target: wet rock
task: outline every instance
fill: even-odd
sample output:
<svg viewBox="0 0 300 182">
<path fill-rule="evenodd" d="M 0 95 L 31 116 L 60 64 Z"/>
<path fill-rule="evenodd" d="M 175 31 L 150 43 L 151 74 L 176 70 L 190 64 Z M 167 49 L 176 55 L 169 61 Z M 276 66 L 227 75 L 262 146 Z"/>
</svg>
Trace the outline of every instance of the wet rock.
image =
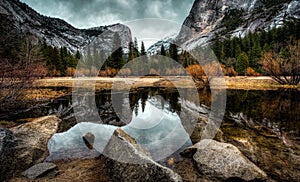
<svg viewBox="0 0 300 182">
<path fill-rule="evenodd" d="M 121 121 L 118 119 L 114 119 L 112 120 L 108 122 L 106 122 L 110 125 L 116 126 L 119 127 L 125 126 L 127 124 L 125 122 Z"/>
<path fill-rule="evenodd" d="M 12 177 L 16 162 L 15 157 L 15 150 L 16 142 L 14 134 L 9 130 L 1 128 L 0 129 L 0 174 L 0 181 L 4 181 L 7 180 Z"/>
<path fill-rule="evenodd" d="M 290 140 L 288 144 L 285 142 L 283 137 L 269 137 L 273 133 L 258 127 L 254 128 L 238 127 L 230 122 L 228 123 L 224 123 L 221 129 L 224 133 L 223 137 L 223 141 L 230 143 L 237 147 L 248 158 L 260 168 L 267 173 L 268 177 L 275 181 L 298 181 L 300 178 L 300 143 L 294 140 Z"/>
<path fill-rule="evenodd" d="M 204 137 L 204 136 L 203 132 L 205 131 L 205 127 L 207 124 L 206 122 L 202 122 L 206 119 L 202 120 L 199 116 L 199 122 L 196 124 L 194 129 L 193 132 L 190 137 L 193 144 L 195 144 L 201 141 Z M 213 138 L 214 139 L 218 141 L 222 141 L 222 137 L 223 133 L 219 128 L 217 131 L 217 132 Z M 200 121 L 201 120 L 203 121 Z"/>
<path fill-rule="evenodd" d="M 59 124 L 57 133 L 61 133 L 66 131 L 73 127 L 74 126 L 78 123 L 76 118 L 75 115 L 70 115 L 72 116 L 64 117 L 62 120 Z"/>
<path fill-rule="evenodd" d="M 94 142 L 95 140 L 95 136 L 90 132 L 89 132 L 82 137 L 85 144 L 89 149 L 93 149 Z"/>
<path fill-rule="evenodd" d="M 55 164 L 51 163 L 39 163 L 41 164 L 37 164 L 31 167 L 25 171 L 23 172 L 23 176 L 27 177 L 25 178 L 33 179 L 37 178 L 41 176 L 44 176 L 55 171 L 56 168 L 57 170 L 57 166 Z"/>
<path fill-rule="evenodd" d="M 48 151 L 47 147 L 48 141 L 51 137 L 51 136 L 57 132 L 58 126 L 60 119 L 55 116 L 48 116 L 35 119 L 31 122 L 12 128 L 12 130 L 16 137 L 17 144 L 15 147 L 15 159 L 17 162 L 17 170 L 24 170 L 33 165 L 37 163 L 43 162 L 48 155 Z"/>
<path fill-rule="evenodd" d="M 109 175 L 113 181 L 182 181 L 181 177 L 170 169 L 162 166 L 151 159 L 149 154 L 139 145 L 137 143 L 132 137 L 125 133 L 122 129 L 117 128 L 114 133 L 103 152 L 104 156 L 104 164 L 106 172 Z"/>
<path fill-rule="evenodd" d="M 262 181 L 267 179 L 267 174 L 259 168 L 249 160 L 234 146 L 232 144 L 222 143 L 212 140 L 208 140 L 206 139 L 196 144 L 185 151 L 182 155 L 188 156 L 188 153 L 193 153 L 193 160 L 197 163 L 197 167 L 200 172 L 208 179 L 213 180 L 232 180 L 232 179 L 248 181 L 254 180 L 258 181 Z"/>
</svg>

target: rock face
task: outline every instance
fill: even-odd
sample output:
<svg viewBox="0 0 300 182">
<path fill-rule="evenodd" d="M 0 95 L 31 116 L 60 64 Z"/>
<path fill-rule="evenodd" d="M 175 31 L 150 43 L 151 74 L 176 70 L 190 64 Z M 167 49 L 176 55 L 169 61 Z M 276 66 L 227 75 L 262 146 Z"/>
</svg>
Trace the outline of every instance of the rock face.
<svg viewBox="0 0 300 182">
<path fill-rule="evenodd" d="M 182 181 L 180 176 L 171 170 L 167 168 L 162 166 L 151 159 L 147 153 L 137 144 L 135 140 L 125 133 L 122 129 L 118 128 L 115 131 L 112 137 L 103 152 L 104 154 L 104 164 L 106 172 L 111 178 L 114 181 L 177 181 Z M 107 154 L 113 154 L 108 156 Z"/>
<path fill-rule="evenodd" d="M 218 34 L 225 37 L 227 34 L 231 37 L 244 36 L 252 32 L 262 29 L 268 30 L 269 28 L 276 27 L 283 25 L 284 21 L 288 21 L 294 18 L 299 19 L 300 17 L 300 8 L 299 10 L 300 2 L 297 0 L 195 0 L 194 4 L 189 15 L 184 22 L 182 29 L 177 38 L 177 39 L 181 41 L 186 49 L 191 49 L 200 44 L 201 45 L 209 43 Z"/>
<path fill-rule="evenodd" d="M 222 143 L 213 140 L 209 140 L 205 139 L 196 144 L 192 147 L 186 150 L 183 154 L 192 153 L 196 152 L 193 156 L 193 160 L 197 163 L 197 167 L 200 172 L 208 179 L 213 180 L 243 180 L 247 181 L 256 180 L 266 180 L 267 176 L 264 171 L 260 169 L 243 155 L 236 147 L 230 144 Z"/>
<path fill-rule="evenodd" d="M 97 45 L 96 49 L 107 51 L 112 48 L 109 43 L 113 40 L 114 32 L 118 33 L 121 39 L 121 44 L 125 51 L 128 50 L 128 44 L 131 40 L 131 32 L 129 28 L 124 25 L 120 24 L 116 24 L 108 26 L 98 27 L 93 28 L 89 29 L 79 29 L 75 28 L 66 22 L 60 19 L 47 17 L 39 14 L 31 8 L 18 0 L 0 0 L 0 7 L 1 26 L 6 26 L 11 33 L 22 34 L 27 33 L 35 36 L 47 44 L 51 46 L 60 47 L 67 47 L 68 50 L 75 54 L 77 50 L 82 51 L 84 47 L 90 44 L 93 45 L 94 43 Z M 107 32 L 109 31 L 112 33 L 108 33 L 104 36 L 100 36 L 103 32 Z M 5 22 L 7 24 L 1 24 Z"/>
<path fill-rule="evenodd" d="M 51 163 L 39 163 L 41 164 L 37 164 L 31 167 L 25 171 L 23 172 L 23 176 L 24 176 L 30 179 L 34 179 L 47 174 L 48 173 L 55 170 L 56 168 L 57 170 L 57 166 L 55 164 Z"/>
<path fill-rule="evenodd" d="M 60 119 L 55 116 L 48 116 L 36 119 L 29 123 L 23 124 L 12 129 L 13 134 L 14 133 L 16 137 L 16 141 L 17 145 L 14 147 L 15 153 L 15 162 L 17 171 L 20 170 L 24 170 L 37 163 L 43 162 L 48 155 L 47 145 L 48 141 L 51 137 L 51 136 L 57 132 L 58 126 Z"/>
<path fill-rule="evenodd" d="M 15 153 L 16 139 L 13 133 L 9 130 L 0 128 L 0 164 L 1 162 L 0 169 L 0 181 L 4 181 L 9 179 L 13 174 L 15 167 Z"/>
</svg>

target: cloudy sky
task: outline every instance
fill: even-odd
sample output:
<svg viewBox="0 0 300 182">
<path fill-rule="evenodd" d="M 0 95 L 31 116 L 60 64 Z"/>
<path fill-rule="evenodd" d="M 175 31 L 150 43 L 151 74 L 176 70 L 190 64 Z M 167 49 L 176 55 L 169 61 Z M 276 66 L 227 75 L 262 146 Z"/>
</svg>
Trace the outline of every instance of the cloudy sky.
<svg viewBox="0 0 300 182">
<path fill-rule="evenodd" d="M 86 28 L 117 23 L 122 23 L 136 19 L 149 18 L 162 18 L 180 23 L 181 24 L 187 16 L 192 6 L 194 0 L 21 0 L 40 13 L 48 16 L 61 18 L 72 24 L 74 26 L 78 28 Z"/>
<path fill-rule="evenodd" d="M 21 0 L 41 14 L 49 16 L 63 19 L 77 28 L 88 28 L 117 23 L 122 23 L 128 25 L 131 29 L 133 37 L 137 37 L 139 42 L 144 41 L 146 48 L 158 41 L 170 35 L 175 34 L 179 31 L 182 24 L 192 7 L 194 0 Z M 147 18 L 152 18 L 151 20 L 147 20 Z"/>
</svg>

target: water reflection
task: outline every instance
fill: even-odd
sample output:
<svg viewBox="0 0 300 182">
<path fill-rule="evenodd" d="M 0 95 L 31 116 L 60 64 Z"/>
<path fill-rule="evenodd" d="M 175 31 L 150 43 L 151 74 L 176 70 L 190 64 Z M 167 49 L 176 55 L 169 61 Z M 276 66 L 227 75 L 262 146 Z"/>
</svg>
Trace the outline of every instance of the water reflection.
<svg viewBox="0 0 300 182">
<path fill-rule="evenodd" d="M 172 98 L 173 94 L 160 96 L 161 95 L 155 95 L 156 91 L 145 90 L 141 93 L 147 93 L 147 97 L 144 101 L 139 97 L 143 97 L 143 94 L 131 97 L 140 98 L 137 103 L 133 102 L 134 104 L 131 121 L 128 125 L 121 127 L 124 131 L 135 139 L 151 156 L 153 160 L 158 161 L 165 159 L 171 155 L 178 156 L 180 150 L 192 145 L 189 135 L 184 128 L 181 122 L 179 115 L 175 112 L 174 108 L 168 100 Z M 49 142 L 48 146 L 50 154 L 47 160 L 53 160 L 73 158 L 92 158 L 103 152 L 116 127 L 111 125 L 97 124 L 88 122 L 84 122 L 76 125 L 66 132 L 55 134 Z M 95 136 L 94 149 L 90 151 L 85 146 L 81 137 L 87 133 L 91 133 Z M 122 162 L 137 163 L 141 161 L 126 161 L 128 158 L 123 158 L 117 153 L 107 151 L 104 155 Z M 176 106 L 180 103 L 176 102 Z"/>
<path fill-rule="evenodd" d="M 165 105 L 165 101 L 169 103 L 169 108 L 167 109 L 173 112 L 180 111 L 179 96 L 179 92 L 174 88 L 166 88 L 162 89 L 162 88 L 145 87 L 141 87 L 130 91 L 129 96 L 130 104 L 130 108 L 133 110 L 138 110 L 139 106 L 138 100 L 139 101 L 140 99 L 141 103 L 142 111 L 144 111 L 146 104 L 146 102 L 150 96 L 151 97 L 158 95 L 161 96 L 161 105 L 163 109 Z"/>
<path fill-rule="evenodd" d="M 124 131 L 134 138 L 135 138 L 138 143 L 151 154 L 151 157 L 156 161 L 158 161 L 168 157 L 180 149 L 192 145 L 189 135 L 184 128 L 182 124 L 179 116 L 176 112 L 172 112 L 172 108 L 168 101 L 164 100 L 164 98 L 160 96 L 148 96 L 148 98 L 145 102 L 143 108 L 143 101 L 139 100 L 134 109 L 133 116 L 131 122 L 127 125 L 123 127 Z"/>
<path fill-rule="evenodd" d="M 300 137 L 300 103 L 299 90 L 293 89 L 287 89 L 283 90 L 228 90 L 227 93 L 226 112 L 225 121 L 229 119 L 238 122 L 244 122 L 249 125 L 257 124 L 262 125 L 279 132 L 286 132 L 296 137 Z M 179 90 L 172 88 L 138 88 L 130 90 L 129 99 L 123 99 L 120 104 L 113 107 L 112 104 L 112 95 L 111 90 L 103 90 L 96 93 L 95 100 L 90 101 L 96 103 L 97 114 L 105 124 L 111 124 L 121 126 L 128 124 L 132 119 L 132 111 L 137 115 L 140 106 L 143 112 L 146 106 L 148 98 L 157 95 L 161 96 L 162 100 L 169 103 L 168 110 L 171 112 L 176 112 L 180 115 L 181 106 L 179 100 Z M 72 106 L 74 105 L 71 94 L 66 96 L 52 101 L 52 102 L 34 107 L 29 110 L 8 116 L 6 118 L 18 119 L 39 117 L 47 115 L 56 114 L 69 118 L 73 111 Z M 192 90 L 185 89 L 180 96 L 192 101 L 198 99 L 200 103 L 196 103 L 196 105 L 204 106 L 201 108 L 209 108 L 211 105 L 212 98 L 210 90 L 208 89 L 199 90 L 199 95 L 194 95 Z M 114 92 L 115 97 L 124 98 L 123 92 Z M 126 121 L 120 121 L 119 115 L 126 116 L 122 118 Z M 124 105 L 128 105 L 131 109 L 124 109 Z M 162 104 L 163 108 L 166 105 Z"/>
<path fill-rule="evenodd" d="M 258 124 L 262 125 L 279 132 L 287 132 L 298 137 L 300 136 L 300 103 L 299 90 L 293 89 L 288 89 L 286 90 L 253 90 L 249 91 L 245 90 L 228 90 L 227 100 L 228 99 L 226 112 L 229 118 L 247 122 L 248 125 L 254 124 Z"/>
</svg>

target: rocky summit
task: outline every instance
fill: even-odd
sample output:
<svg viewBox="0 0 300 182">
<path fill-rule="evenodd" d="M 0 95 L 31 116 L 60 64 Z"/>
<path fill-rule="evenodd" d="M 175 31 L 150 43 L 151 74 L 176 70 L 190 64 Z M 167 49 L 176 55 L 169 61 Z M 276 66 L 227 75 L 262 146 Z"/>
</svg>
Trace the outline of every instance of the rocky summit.
<svg viewBox="0 0 300 182">
<path fill-rule="evenodd" d="M 300 2 L 297 0 L 196 0 L 194 3 L 189 15 L 185 20 L 181 31 L 177 37 L 177 39 L 181 41 L 186 49 L 191 49 L 198 45 L 204 45 L 210 42 L 218 36 L 225 37 L 243 37 L 247 35 L 251 32 L 254 32 L 263 29 L 267 31 L 272 28 L 282 26 L 287 21 L 300 18 Z"/>
<path fill-rule="evenodd" d="M 100 50 L 109 51 L 113 47 L 108 44 L 104 44 L 111 42 L 114 36 L 114 33 L 118 33 L 121 40 L 121 44 L 124 49 L 124 51 L 128 50 L 128 45 L 131 40 L 131 33 L 130 29 L 126 26 L 121 24 L 117 24 L 105 26 L 96 27 L 88 29 L 79 29 L 74 27 L 68 23 L 63 20 L 56 18 L 52 18 L 45 16 L 41 15 L 30 7 L 24 3 L 23 3 L 18 0 L 0 0 L 0 15 L 1 19 L 0 26 L 2 27 L 6 27 L 6 31 L 12 34 L 21 35 L 32 35 L 38 38 L 38 40 L 44 42 L 48 45 L 55 47 L 65 47 L 74 54 L 78 51 L 83 51 L 86 46 L 91 45 L 97 44 L 97 49 Z"/>
</svg>

